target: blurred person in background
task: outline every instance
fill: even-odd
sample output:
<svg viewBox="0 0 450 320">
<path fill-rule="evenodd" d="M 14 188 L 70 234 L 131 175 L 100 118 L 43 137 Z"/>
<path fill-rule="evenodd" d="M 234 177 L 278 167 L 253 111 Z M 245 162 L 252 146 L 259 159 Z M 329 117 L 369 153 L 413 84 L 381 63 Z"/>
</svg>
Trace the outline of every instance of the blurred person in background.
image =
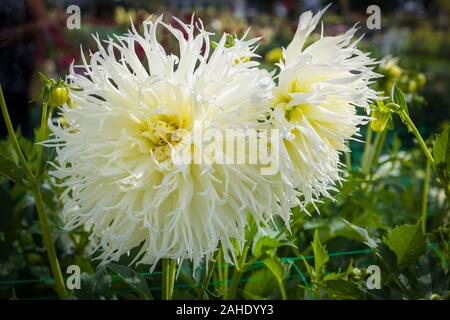
<svg viewBox="0 0 450 320">
<path fill-rule="evenodd" d="M 29 123 L 28 106 L 29 98 L 27 94 L 35 61 L 36 45 L 38 37 L 41 37 L 47 30 L 50 24 L 44 2 L 41 0 L 1 0 L 0 9 L 0 84 L 2 88 L 8 108 L 9 113 L 13 124 L 16 128 L 20 126 L 22 133 L 26 136 L 31 137 L 32 131 Z M 0 137 L 6 137 L 6 128 L 3 119 L 0 124 Z"/>
</svg>

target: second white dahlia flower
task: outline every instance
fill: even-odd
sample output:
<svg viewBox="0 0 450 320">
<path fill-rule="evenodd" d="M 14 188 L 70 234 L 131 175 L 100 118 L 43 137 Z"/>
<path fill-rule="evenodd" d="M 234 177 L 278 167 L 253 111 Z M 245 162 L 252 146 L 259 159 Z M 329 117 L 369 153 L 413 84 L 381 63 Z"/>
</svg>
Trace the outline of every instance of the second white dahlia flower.
<svg viewBox="0 0 450 320">
<path fill-rule="evenodd" d="M 298 189 L 303 197 L 304 203 L 314 202 L 321 196 L 331 197 L 329 191 L 334 190 L 335 183 L 340 180 L 340 153 L 348 150 L 345 142 L 358 134 L 360 124 L 365 124 L 369 117 L 357 115 L 357 107 L 369 108 L 369 101 L 377 98 L 377 94 L 369 86 L 377 75 L 372 70 L 375 62 L 356 47 L 359 40 L 352 40 L 357 28 L 353 27 L 344 34 L 329 37 L 322 35 L 320 39 L 305 47 L 305 42 L 316 28 L 326 8 L 314 15 L 310 11 L 302 14 L 293 40 L 283 52 L 283 60 L 279 64 L 278 85 L 275 89 L 273 126 L 283 130 L 280 156 L 283 175 L 286 181 Z"/>
</svg>

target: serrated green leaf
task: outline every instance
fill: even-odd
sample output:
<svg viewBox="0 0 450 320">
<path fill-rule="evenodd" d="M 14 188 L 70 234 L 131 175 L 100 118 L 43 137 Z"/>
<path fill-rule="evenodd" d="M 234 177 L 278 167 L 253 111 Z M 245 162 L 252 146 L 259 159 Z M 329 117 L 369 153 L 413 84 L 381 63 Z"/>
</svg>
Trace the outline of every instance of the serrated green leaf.
<svg viewBox="0 0 450 320">
<path fill-rule="evenodd" d="M 116 273 L 131 287 L 144 299 L 152 299 L 152 295 L 148 286 L 147 282 L 144 277 L 135 271 L 126 266 L 121 265 L 112 263 L 108 265 L 109 269 Z"/>
<path fill-rule="evenodd" d="M 95 299 L 110 299 L 114 298 L 114 294 L 111 291 L 111 276 L 106 273 L 104 267 L 99 267 L 94 274 L 88 274 L 84 272 L 81 275 L 81 290 L 73 290 L 74 296 L 78 299 L 86 300 Z"/>
<path fill-rule="evenodd" d="M 267 269 L 262 269 L 251 273 L 250 277 L 248 282 L 246 282 L 242 292 L 243 297 L 247 299 L 255 299 L 257 300 L 266 299 L 270 297 L 278 287 L 277 281 L 275 277 L 272 272 Z"/>
<path fill-rule="evenodd" d="M 392 231 L 388 233 L 387 237 L 383 237 L 383 242 L 396 254 L 398 269 L 403 269 L 412 263 L 417 261 L 421 255 L 425 252 L 426 244 L 426 240 L 425 235 L 422 230 L 421 218 L 415 225 L 405 225 L 394 228 Z"/>
<path fill-rule="evenodd" d="M 377 247 L 377 240 L 379 239 L 374 239 L 371 237 L 370 236 L 367 230 L 361 227 L 355 225 L 351 223 L 344 219 L 344 223 L 345 222 L 354 230 L 355 230 L 360 237 L 364 244 L 365 243 L 369 248 L 373 249 Z"/>
<path fill-rule="evenodd" d="M 273 250 L 283 245 L 282 244 L 279 240 L 278 240 L 269 236 L 263 236 L 259 238 L 258 238 L 253 247 L 252 252 L 255 257 L 260 257 L 264 255 L 269 251 Z"/>
<path fill-rule="evenodd" d="M 283 264 L 280 260 L 273 258 L 267 258 L 263 260 L 264 265 L 268 268 L 275 277 L 279 284 L 283 283 L 285 276 L 284 268 Z"/>
<path fill-rule="evenodd" d="M 448 162 L 450 159 L 450 151 L 449 144 L 450 138 L 449 140 L 450 134 L 450 127 L 449 127 L 440 134 L 438 135 L 434 144 L 433 151 L 434 156 L 436 163 L 444 162 Z"/>
<path fill-rule="evenodd" d="M 326 246 L 325 246 L 321 244 L 319 239 L 318 230 L 316 230 L 314 235 L 314 239 L 312 243 L 313 252 L 314 254 L 314 265 L 315 271 L 318 275 L 322 270 L 323 268 L 329 260 L 328 251 L 327 253 Z"/>
<path fill-rule="evenodd" d="M 384 243 L 380 243 L 377 247 L 375 253 L 389 269 L 391 273 L 392 273 L 397 277 L 399 276 L 401 272 L 400 271 L 397 264 L 397 258 L 395 252 L 392 251 L 390 247 L 389 247 Z"/>
<path fill-rule="evenodd" d="M 23 178 L 23 175 L 21 169 L 11 160 L 0 154 L 0 175 L 4 176 L 9 179 L 16 183 L 21 183 Z"/>
<path fill-rule="evenodd" d="M 406 97 L 402 91 L 396 86 L 394 86 L 392 91 L 392 95 L 391 97 L 392 101 L 400 106 L 403 110 L 407 111 L 407 102 Z"/>
<path fill-rule="evenodd" d="M 450 128 L 448 128 L 437 136 L 436 140 L 433 146 L 433 154 L 436 166 L 443 176 L 448 177 L 450 176 Z"/>
<path fill-rule="evenodd" d="M 421 293 L 423 297 L 430 296 L 428 295 L 433 294 L 445 295 L 447 289 L 450 281 L 448 274 L 446 274 L 443 268 L 437 263 L 432 254 L 430 249 L 427 253 L 420 258 L 416 268 L 416 272 L 418 283 Z"/>
<path fill-rule="evenodd" d="M 349 299 L 353 300 L 358 299 L 362 299 L 364 296 L 363 292 L 352 282 L 341 279 L 337 279 L 333 280 L 325 281 L 325 287 L 328 292 L 333 295 L 337 298 L 342 299 Z"/>
</svg>

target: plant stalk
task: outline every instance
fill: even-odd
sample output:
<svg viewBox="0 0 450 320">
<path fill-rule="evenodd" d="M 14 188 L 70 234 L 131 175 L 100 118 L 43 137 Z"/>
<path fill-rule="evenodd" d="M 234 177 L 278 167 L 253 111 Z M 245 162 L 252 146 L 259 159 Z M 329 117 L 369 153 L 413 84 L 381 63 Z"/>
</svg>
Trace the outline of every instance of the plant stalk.
<svg viewBox="0 0 450 320">
<path fill-rule="evenodd" d="M 248 264 L 245 263 L 246 261 L 251 242 L 247 241 L 242 252 L 242 254 L 236 262 L 236 265 L 233 271 L 233 273 L 231 283 L 226 292 L 225 299 L 226 300 L 234 300 L 236 295 L 238 286 L 241 278 L 245 271 Z"/>
<path fill-rule="evenodd" d="M 162 289 L 161 294 L 162 292 L 161 299 L 164 300 L 172 300 L 173 295 L 174 283 L 176 268 L 176 260 L 171 259 L 167 258 L 163 258 L 162 261 L 163 268 L 162 273 Z"/>
<path fill-rule="evenodd" d="M 1 86 L 0 87 L 0 104 L 3 116 L 8 133 L 12 140 L 13 146 L 19 158 L 19 160 L 25 172 L 27 180 L 27 187 L 30 188 L 35 200 L 35 204 L 38 214 L 40 225 L 42 229 L 44 244 L 46 248 L 52 273 L 55 281 L 55 285 L 58 296 L 62 299 L 67 299 L 68 297 L 58 259 L 56 253 L 55 247 L 47 217 L 45 211 L 44 203 L 40 189 L 39 183 L 34 176 L 28 163 L 21 149 L 14 130 L 8 111 Z"/>
<path fill-rule="evenodd" d="M 419 131 L 414 124 L 407 112 L 401 110 L 400 115 L 401 117 L 404 121 L 407 126 L 416 138 L 419 143 L 419 144 L 427 159 L 431 164 L 431 165 L 435 171 L 435 165 L 433 157 Z"/>
<path fill-rule="evenodd" d="M 428 197 L 429 187 L 430 183 L 431 169 L 431 165 L 429 161 L 426 161 L 426 165 L 423 189 L 422 202 L 422 227 L 423 233 L 426 233 L 426 221 L 427 217 Z"/>
<path fill-rule="evenodd" d="M 200 299 L 198 300 L 203 299 L 205 291 L 207 290 L 209 283 L 214 272 L 215 267 L 217 258 L 218 258 L 219 252 L 217 250 L 213 258 L 208 263 L 206 272 L 202 282 L 202 286 L 199 291 L 198 294 L 197 298 Z"/>
<path fill-rule="evenodd" d="M 39 132 L 39 141 L 37 142 L 41 143 L 45 140 L 46 136 L 47 127 L 48 109 L 48 104 L 44 102 L 43 105 L 42 109 L 41 122 L 41 126 Z M 38 180 L 41 174 L 42 158 L 43 149 L 42 144 L 37 144 L 37 161 L 36 172 L 36 176 Z"/>
</svg>

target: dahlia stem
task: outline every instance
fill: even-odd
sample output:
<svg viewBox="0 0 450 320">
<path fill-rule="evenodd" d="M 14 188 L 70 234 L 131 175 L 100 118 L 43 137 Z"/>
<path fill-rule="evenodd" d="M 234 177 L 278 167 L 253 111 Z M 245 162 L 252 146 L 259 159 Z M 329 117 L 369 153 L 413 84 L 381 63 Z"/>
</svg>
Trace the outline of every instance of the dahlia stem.
<svg viewBox="0 0 450 320">
<path fill-rule="evenodd" d="M 380 156 L 383 149 L 386 137 L 386 129 L 382 132 L 377 134 L 377 135 L 374 142 L 372 153 L 372 157 L 370 158 L 369 167 L 369 172 L 370 176 L 372 176 L 374 168 L 374 167 L 378 162 Z"/>
<path fill-rule="evenodd" d="M 244 245 L 244 248 L 241 255 L 236 262 L 236 265 L 233 271 L 233 274 L 230 286 L 229 287 L 226 292 L 225 299 L 226 300 L 234 300 L 235 298 L 238 287 L 240 280 L 246 269 L 248 265 L 248 264 L 245 263 L 247 258 L 248 253 L 250 246 L 250 241 L 246 241 L 248 242 Z"/>
<path fill-rule="evenodd" d="M 173 294 L 175 276 L 176 268 L 176 260 L 165 258 L 166 259 L 162 259 L 163 270 L 162 271 L 162 297 L 161 295 L 162 300 L 172 300 Z"/>
<path fill-rule="evenodd" d="M 45 140 L 46 136 L 47 127 L 48 109 L 48 104 L 44 102 L 43 105 L 42 109 L 41 122 L 40 126 L 38 142 L 42 142 Z M 39 180 L 41 173 L 42 157 L 43 149 L 42 144 L 37 144 L 37 159 L 36 176 L 38 180 Z"/>
<path fill-rule="evenodd" d="M 233 274 L 230 286 L 229 287 L 227 290 L 225 297 L 225 300 L 234 300 L 240 280 L 243 274 L 244 273 L 236 268 L 233 270 Z"/>
<path fill-rule="evenodd" d="M 429 161 L 426 161 L 426 167 L 424 181 L 423 189 L 422 204 L 422 227 L 423 233 L 426 233 L 426 222 L 427 216 L 428 198 L 429 186 L 430 182 L 431 170 L 431 166 Z"/>
<path fill-rule="evenodd" d="M 38 214 L 39 219 L 43 234 L 44 243 L 46 248 L 50 263 L 52 272 L 55 279 L 55 283 L 58 294 L 61 299 L 67 299 L 68 297 L 65 286 L 58 258 L 57 257 L 53 239 L 47 217 L 45 212 L 44 205 L 40 188 L 37 182 L 33 187 L 33 195 L 35 199 L 35 203 Z"/>
<path fill-rule="evenodd" d="M 18 141 L 13 127 L 11 121 L 2 90 L 0 85 L 0 104 L 5 124 L 7 128 L 7 131 L 12 141 L 13 148 L 14 148 L 18 156 L 19 160 L 22 165 L 24 169 L 28 184 L 29 185 L 34 184 L 34 177 L 26 159 L 21 149 Z"/>
<path fill-rule="evenodd" d="M 416 138 L 419 143 L 419 144 L 427 159 L 431 164 L 431 165 L 435 170 L 435 165 L 433 157 L 419 131 L 414 124 L 409 115 L 407 112 L 402 110 L 401 112 L 400 110 L 400 115 L 404 122 Z"/>
<path fill-rule="evenodd" d="M 30 188 L 34 198 L 40 224 L 42 229 L 44 244 L 46 248 L 52 273 L 55 280 L 55 285 L 58 296 L 62 299 L 66 299 L 68 298 L 55 248 L 54 243 L 45 210 L 44 204 L 39 183 L 35 178 L 25 157 L 21 149 L 11 122 L 1 86 L 0 87 L 0 105 L 5 123 L 8 133 L 11 138 L 13 146 L 19 158 L 19 160 L 25 172 L 27 180 L 27 187 Z"/>
<path fill-rule="evenodd" d="M 352 162 L 350 150 L 350 143 L 348 142 L 346 142 L 346 144 L 349 149 L 349 151 L 345 152 L 345 159 L 347 170 L 347 172 L 350 172 L 352 169 Z"/>
<path fill-rule="evenodd" d="M 400 110 L 399 114 L 402 120 L 415 137 L 417 140 L 430 165 L 433 170 L 436 174 L 439 174 L 436 168 L 435 162 L 433 157 L 431 153 L 421 135 L 418 129 L 417 129 L 409 115 L 405 110 Z M 445 194 L 450 205 L 450 187 L 445 180 L 443 182 L 441 177 L 440 179 L 440 183 L 444 189 Z"/>
<path fill-rule="evenodd" d="M 217 287 L 219 288 L 223 288 L 222 285 L 224 282 L 223 271 L 222 269 L 223 265 L 222 252 L 220 248 L 218 249 L 217 260 L 217 269 L 216 267 L 217 273 L 216 271 L 217 275 L 218 283 L 219 283 Z M 225 290 L 224 291 L 225 293 Z"/>
<path fill-rule="evenodd" d="M 169 299 L 172 300 L 173 296 L 174 287 L 176 274 L 177 266 L 177 262 L 175 259 L 171 259 L 170 262 L 170 268 L 169 287 Z"/>
<path fill-rule="evenodd" d="M 284 300 L 288 300 L 288 299 L 284 285 L 284 283 L 282 282 L 278 282 L 280 293 L 283 301 Z"/>
<path fill-rule="evenodd" d="M 205 291 L 208 289 L 209 283 L 214 272 L 215 266 L 219 251 L 217 251 L 214 256 L 208 263 L 206 272 L 202 282 L 202 284 L 197 296 L 198 300 L 203 299 Z"/>
<path fill-rule="evenodd" d="M 360 165 L 361 169 L 365 172 L 369 172 L 368 171 L 367 169 L 369 165 L 368 162 L 370 159 L 371 150 L 372 144 L 372 131 L 370 127 L 371 126 L 367 126 L 365 143 Z"/>
<path fill-rule="evenodd" d="M 218 284 L 216 287 L 225 293 L 227 291 L 228 285 L 228 264 L 225 262 L 222 249 L 219 247 L 217 254 L 217 269 L 216 267 L 217 272 Z"/>
</svg>

